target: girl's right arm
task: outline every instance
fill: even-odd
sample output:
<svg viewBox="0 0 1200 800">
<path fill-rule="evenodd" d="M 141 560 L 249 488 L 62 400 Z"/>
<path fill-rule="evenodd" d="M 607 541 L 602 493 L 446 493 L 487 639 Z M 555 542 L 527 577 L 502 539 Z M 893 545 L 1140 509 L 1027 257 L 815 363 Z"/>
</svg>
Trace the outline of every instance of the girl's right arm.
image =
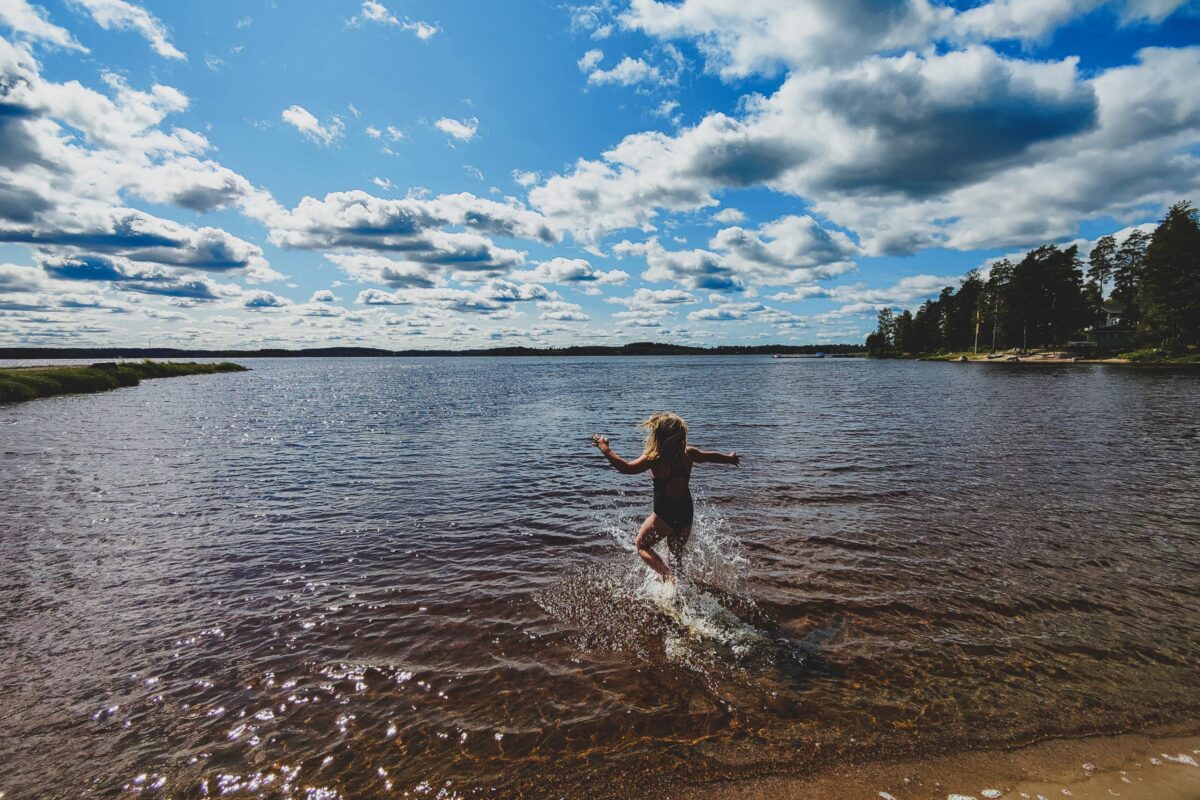
<svg viewBox="0 0 1200 800">
<path fill-rule="evenodd" d="M 640 474 L 651 468 L 651 462 L 643 455 L 631 461 L 627 461 L 619 456 L 610 448 L 607 438 L 594 433 L 591 440 L 593 445 L 597 447 L 613 467 L 623 474 Z"/>
<path fill-rule="evenodd" d="M 689 446 L 688 449 L 692 457 L 693 463 L 709 463 L 730 464 L 734 466 L 740 466 L 740 457 L 736 452 L 728 454 L 721 453 L 716 451 L 704 451 L 694 447 Z"/>
</svg>

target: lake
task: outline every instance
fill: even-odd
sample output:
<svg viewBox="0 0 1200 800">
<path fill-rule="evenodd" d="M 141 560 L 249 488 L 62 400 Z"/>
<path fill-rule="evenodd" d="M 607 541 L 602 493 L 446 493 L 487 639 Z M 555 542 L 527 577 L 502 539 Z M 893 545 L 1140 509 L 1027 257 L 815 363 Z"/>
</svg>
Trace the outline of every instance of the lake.
<svg viewBox="0 0 1200 800">
<path fill-rule="evenodd" d="M 674 788 L 768 773 L 802 774 L 849 762 L 915 757 L 1200 721 L 1200 446 L 1200 375 L 1097 365 L 1016 365 L 742 357 L 553 359 L 246 359 L 253 372 L 147 381 L 135 388 L 0 406 L 0 791 L 6 798 L 111 796 L 346 797 L 645 797 Z M 586 441 L 599 431 L 627 458 L 640 454 L 639 418 L 668 409 L 688 419 L 693 445 L 742 454 L 742 468 L 700 464 L 692 475 L 698 515 L 677 597 L 669 598 L 640 565 L 631 540 L 650 507 L 650 476 L 619 476 Z"/>
</svg>

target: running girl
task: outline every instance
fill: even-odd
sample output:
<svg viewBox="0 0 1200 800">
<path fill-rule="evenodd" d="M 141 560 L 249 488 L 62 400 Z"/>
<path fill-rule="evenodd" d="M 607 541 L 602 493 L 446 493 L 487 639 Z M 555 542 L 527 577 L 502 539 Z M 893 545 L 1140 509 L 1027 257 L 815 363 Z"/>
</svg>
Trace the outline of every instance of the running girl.
<svg viewBox="0 0 1200 800">
<path fill-rule="evenodd" d="M 693 521 L 693 501 L 689 486 L 692 466 L 697 463 L 715 463 L 740 465 L 738 453 L 725 454 L 713 451 L 706 451 L 687 445 L 687 423 L 676 414 L 659 411 L 638 425 L 647 430 L 643 454 L 632 461 L 626 461 L 611 449 L 607 438 L 593 433 L 592 442 L 618 471 L 624 474 L 639 474 L 651 469 L 653 480 L 653 511 L 641 526 L 635 541 L 638 554 L 662 579 L 674 583 L 675 579 L 668 566 L 652 548 L 665 537 L 669 550 L 677 565 L 690 534 Z"/>
</svg>

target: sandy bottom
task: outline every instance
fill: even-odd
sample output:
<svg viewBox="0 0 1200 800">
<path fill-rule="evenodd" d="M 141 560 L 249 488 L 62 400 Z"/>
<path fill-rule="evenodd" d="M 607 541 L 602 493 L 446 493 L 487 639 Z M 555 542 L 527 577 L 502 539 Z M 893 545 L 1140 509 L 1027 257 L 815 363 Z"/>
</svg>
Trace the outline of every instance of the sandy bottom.
<svg viewBox="0 0 1200 800">
<path fill-rule="evenodd" d="M 1108 800 L 1116 796 L 1128 800 L 1200 800 L 1200 736 L 1148 736 L 1126 735 L 1044 743 L 1010 751 L 977 752 L 922 761 L 862 765 L 807 778 L 774 778 L 686 789 L 670 795 L 681 800 L 729 799 L 796 800 L 1005 800 Z"/>
</svg>

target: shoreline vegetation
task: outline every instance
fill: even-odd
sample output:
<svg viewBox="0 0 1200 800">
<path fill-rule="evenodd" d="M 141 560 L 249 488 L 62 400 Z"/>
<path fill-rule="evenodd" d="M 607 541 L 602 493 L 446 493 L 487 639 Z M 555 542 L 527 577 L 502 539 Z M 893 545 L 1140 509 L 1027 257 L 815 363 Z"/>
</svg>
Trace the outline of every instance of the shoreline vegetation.
<svg viewBox="0 0 1200 800">
<path fill-rule="evenodd" d="M 618 346 L 573 346 L 558 348 L 505 347 L 455 350 L 394 350 L 358 347 L 341 347 L 249 350 L 241 349 L 193 350 L 162 348 L 0 348 L 0 359 L 28 360 L 39 359 L 147 358 L 270 358 L 293 357 L 429 357 L 648 356 L 691 355 L 810 355 L 821 353 L 833 357 L 861 357 L 867 355 L 867 348 L 860 344 L 833 344 L 694 347 L 654 342 L 636 342 Z"/>
<path fill-rule="evenodd" d="M 871 356 L 947 360 L 1083 361 L 1090 363 L 1128 363 L 1169 366 L 1200 364 L 1200 216 L 1188 201 L 1175 204 L 1151 233 L 1135 227 L 1119 243 L 1113 234 L 1099 238 L 1084 263 L 1075 244 L 1062 249 L 1051 244 L 1036 248 L 1015 263 L 1006 258 L 992 262 L 985 274 L 971 269 L 956 286 L 945 286 L 937 298 L 928 300 L 914 313 L 885 307 L 878 312 L 877 330 L 865 338 Z M 1047 360 L 1047 353 L 1064 354 Z"/>
<path fill-rule="evenodd" d="M 247 367 L 230 362 L 210 363 L 176 363 L 145 360 L 140 362 L 121 362 L 95 363 L 88 366 L 40 366 L 0 368 L 0 404 L 13 403 L 65 394 L 92 393 L 139 385 L 141 380 L 192 375 L 248 371 Z"/>
</svg>

